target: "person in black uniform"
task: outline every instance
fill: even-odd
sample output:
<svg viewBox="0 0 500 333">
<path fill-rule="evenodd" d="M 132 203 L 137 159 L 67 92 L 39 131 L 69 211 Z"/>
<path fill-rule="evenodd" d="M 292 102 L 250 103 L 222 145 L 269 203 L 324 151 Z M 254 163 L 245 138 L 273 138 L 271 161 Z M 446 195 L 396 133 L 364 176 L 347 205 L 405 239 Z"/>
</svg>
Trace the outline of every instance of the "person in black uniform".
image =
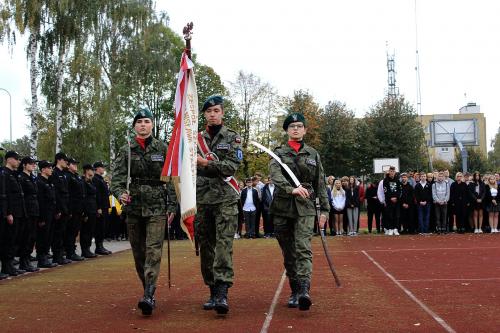
<svg viewBox="0 0 500 333">
<path fill-rule="evenodd" d="M 416 229 L 414 222 L 414 217 L 413 215 L 415 203 L 414 189 L 408 181 L 409 179 L 407 173 L 401 173 L 401 187 L 400 210 L 400 223 L 402 226 L 402 232 L 405 234 L 414 234 Z"/>
<path fill-rule="evenodd" d="M 54 223 L 54 229 L 52 245 L 53 258 L 53 262 L 63 265 L 71 263 L 70 259 L 64 257 L 63 252 L 64 238 L 66 234 L 66 227 L 70 218 L 69 203 L 69 197 L 68 180 L 65 171 L 68 165 L 68 158 L 65 153 L 60 152 L 55 155 L 55 165 L 52 176 L 50 178 L 55 187 L 56 201 L 56 211 Z"/>
<path fill-rule="evenodd" d="M 84 210 L 84 201 L 85 197 L 84 192 L 84 182 L 78 173 L 78 161 L 73 158 L 68 158 L 68 167 L 66 174 L 68 182 L 69 204 L 70 217 L 67 223 L 64 241 L 64 246 L 67 258 L 73 261 L 81 261 L 85 259 L 76 253 L 76 238 L 80 230 L 83 218 Z"/>
<path fill-rule="evenodd" d="M 17 235 L 21 221 L 26 215 L 22 188 L 18 181 L 17 172 L 20 162 L 18 153 L 12 151 L 8 151 L 5 156 L 5 166 L 2 170 L 4 178 L 4 186 L 6 204 L 5 205 L 5 219 L 3 224 L 2 239 L 0 240 L 2 268 L 2 273 L 14 276 L 25 273 L 25 271 L 20 269 L 16 269 L 14 265 L 14 259 L 16 252 L 16 241 Z"/>
<path fill-rule="evenodd" d="M 96 187 L 93 182 L 94 170 L 91 165 L 88 164 L 83 166 L 83 171 L 85 191 L 84 210 L 85 216 L 82 225 L 80 235 L 80 244 L 82 252 L 82 256 L 86 258 L 95 258 L 97 255 L 90 250 L 93 235 L 95 231 L 95 228 L 97 212 Z"/>
<path fill-rule="evenodd" d="M 52 169 L 53 165 L 47 161 L 43 160 L 38 163 L 39 173 L 37 180 L 38 191 L 37 196 L 39 208 L 39 215 L 36 227 L 36 247 L 38 266 L 40 268 L 51 268 L 57 266 L 57 263 L 49 261 L 48 256 L 49 248 L 52 240 L 53 230 L 53 224 L 56 206 L 55 187 L 49 180 L 52 174 Z"/>
<path fill-rule="evenodd" d="M 5 183 L 5 178 L 3 172 L 3 168 L 4 167 L 0 166 L 0 240 L 2 240 L 2 236 L 3 226 L 5 222 L 6 204 Z M 0 271 L 0 280 L 2 280 L 8 277 L 9 275 L 4 273 Z M 4 151 L 4 148 L 0 147 L 0 151 Z M 3 161 L 2 159 L 2 163 L 3 165 Z M 0 251 L 0 255 L 1 257 L 1 253 Z"/>
<path fill-rule="evenodd" d="M 103 177 L 105 170 L 105 165 L 100 161 L 94 163 L 93 167 L 95 172 L 93 179 L 93 182 L 96 187 L 97 193 L 96 192 L 97 206 L 97 217 L 95 231 L 95 238 L 96 246 L 95 253 L 101 255 L 108 255 L 112 253 L 112 252 L 103 247 L 103 243 L 105 235 L 108 215 L 108 210 L 110 206 L 109 201 L 109 196 L 110 194 L 108 186 Z"/>
<path fill-rule="evenodd" d="M 39 216 L 39 208 L 37 195 L 38 187 L 36 183 L 36 179 L 33 173 L 36 167 L 36 161 L 30 157 L 24 157 L 21 161 L 18 171 L 18 180 L 21 186 L 24 195 L 25 209 L 26 214 L 24 218 L 20 220 L 17 239 L 18 251 L 20 259 L 20 263 L 19 268 L 29 272 L 34 272 L 40 269 L 31 265 L 30 258 L 33 248 L 35 236 L 35 225 Z"/>
</svg>

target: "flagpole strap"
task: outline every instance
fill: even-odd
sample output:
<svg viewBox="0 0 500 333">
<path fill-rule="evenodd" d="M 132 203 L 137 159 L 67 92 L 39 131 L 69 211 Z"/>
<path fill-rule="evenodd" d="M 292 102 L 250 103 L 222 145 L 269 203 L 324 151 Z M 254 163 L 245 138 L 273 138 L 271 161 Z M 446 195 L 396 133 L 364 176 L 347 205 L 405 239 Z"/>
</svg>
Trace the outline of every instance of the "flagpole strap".
<svg viewBox="0 0 500 333">
<path fill-rule="evenodd" d="M 217 155 L 211 151 L 205 139 L 202 134 L 204 132 L 199 132 L 198 135 L 197 145 L 201 153 L 202 157 L 212 161 L 218 161 L 219 159 Z M 232 189 L 236 191 L 237 194 L 240 194 L 241 190 L 240 189 L 237 181 L 235 177 L 234 176 L 230 176 L 222 179 L 232 188 Z"/>
</svg>

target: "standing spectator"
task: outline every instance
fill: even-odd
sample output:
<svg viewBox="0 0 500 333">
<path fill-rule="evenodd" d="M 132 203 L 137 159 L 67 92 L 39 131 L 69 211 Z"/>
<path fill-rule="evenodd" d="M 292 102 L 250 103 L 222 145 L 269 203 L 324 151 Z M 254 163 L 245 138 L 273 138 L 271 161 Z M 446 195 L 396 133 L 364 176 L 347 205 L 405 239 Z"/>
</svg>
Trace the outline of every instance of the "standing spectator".
<svg viewBox="0 0 500 333">
<path fill-rule="evenodd" d="M 345 234 L 347 234 L 348 226 L 347 208 L 347 204 L 345 209 L 344 207 L 343 222 L 343 229 Z M 347 191 L 349 188 L 349 177 L 345 176 L 344 175 L 341 179 L 341 185 L 345 192 L 347 193 Z"/>
<path fill-rule="evenodd" d="M 262 212 L 262 202 L 261 204 L 262 197 L 262 193 L 263 187 L 266 185 L 261 181 L 262 179 L 262 174 L 258 172 L 256 172 L 252 178 L 252 183 L 254 188 L 257 190 L 259 199 L 259 203 L 256 208 L 255 229 L 255 238 L 259 238 L 261 237 L 260 233 L 260 229 Z"/>
<path fill-rule="evenodd" d="M 359 188 L 356 184 L 356 178 L 352 175 L 349 179 L 349 183 L 348 188 L 346 192 L 346 207 L 348 222 L 348 235 L 353 236 L 357 234 L 356 229 L 357 231 L 357 224 L 359 212 L 360 203 Z"/>
<path fill-rule="evenodd" d="M 241 192 L 241 201 L 243 205 L 243 211 L 246 231 L 245 238 L 255 238 L 255 223 L 257 211 L 257 206 L 259 205 L 259 201 L 258 190 L 252 186 L 252 180 L 253 179 L 249 178 L 245 180 L 246 186 Z"/>
<path fill-rule="evenodd" d="M 465 227 L 465 232 L 473 231 L 474 226 L 473 217 L 473 197 L 470 190 L 469 189 L 469 185 L 471 184 L 472 180 L 472 176 L 473 175 L 468 172 L 464 172 L 462 182 L 464 182 L 467 186 L 468 191 L 467 194 L 467 205 L 464 229 Z"/>
<path fill-rule="evenodd" d="M 453 205 L 449 204 L 447 206 L 447 231 L 452 229 L 454 216 L 452 210 L 452 206 Z M 450 170 L 446 169 L 443 171 L 444 175 L 444 180 L 448 185 L 448 186 L 451 190 L 451 185 L 454 181 L 453 179 L 449 177 L 449 171 Z"/>
<path fill-rule="evenodd" d="M 465 231 L 466 212 L 469 205 L 468 197 L 469 197 L 467 185 L 462 180 L 464 175 L 460 172 L 458 172 L 455 178 L 455 182 L 451 184 L 450 191 L 450 201 L 453 207 L 453 212 L 455 216 L 456 220 L 456 225 L 458 233 L 464 233 Z"/>
<path fill-rule="evenodd" d="M 330 235 L 333 235 L 332 236 L 336 234 L 335 230 L 335 220 L 333 206 L 331 205 L 332 199 L 332 191 L 334 187 L 335 177 L 333 176 L 328 176 L 327 179 L 327 183 L 326 185 L 328 198 L 330 203 L 330 207 L 329 218 L 327 222 L 328 225 L 329 223 Z M 326 230 L 326 226 L 325 225 L 325 230 Z M 326 231 L 325 232 L 326 235 Z"/>
<path fill-rule="evenodd" d="M 84 186 L 85 190 L 84 211 L 85 216 L 82 223 L 80 234 L 80 243 L 82 256 L 86 258 L 95 258 L 97 255 L 90 250 L 92 241 L 92 237 L 95 231 L 96 220 L 97 216 L 97 201 L 96 197 L 97 191 L 95 184 L 93 183 L 94 171 L 91 165 L 88 164 L 83 166 Z"/>
<path fill-rule="evenodd" d="M 409 176 L 404 172 L 401 176 L 401 188 L 400 211 L 400 225 L 402 225 L 402 232 L 406 234 L 411 234 L 415 233 L 414 214 L 414 204 L 415 200 L 414 195 L 414 189 L 409 182 Z"/>
<path fill-rule="evenodd" d="M 274 228 L 272 216 L 270 212 L 270 208 L 272 203 L 275 189 L 275 184 L 273 184 L 272 179 L 269 175 L 267 181 L 265 185 L 262 190 L 262 214 L 264 222 L 264 237 L 269 238 L 274 236 Z"/>
<path fill-rule="evenodd" d="M 430 185 L 431 199 L 430 203 L 429 216 L 429 227 L 428 229 L 431 233 L 436 230 L 436 217 L 434 213 L 434 203 L 432 199 L 432 186 L 435 182 L 437 179 L 437 171 L 434 172 L 436 173 L 427 173 L 426 175 L 428 184 Z"/>
<path fill-rule="evenodd" d="M 498 217 L 500 209 L 500 194 L 498 190 L 498 183 L 496 179 L 496 175 L 492 175 L 488 178 L 488 182 L 485 188 L 485 201 L 489 218 L 489 224 L 491 229 L 491 233 L 498 233 Z"/>
<path fill-rule="evenodd" d="M 412 188 L 414 188 L 416 184 L 416 182 L 414 178 L 414 173 L 413 171 L 410 171 L 407 173 L 408 177 L 408 182 Z"/>
<path fill-rule="evenodd" d="M 483 218 L 483 202 L 485 195 L 485 185 L 481 177 L 480 173 L 476 171 L 472 176 L 472 181 L 467 185 L 469 190 L 470 199 L 471 205 L 471 215 L 473 223 L 471 225 L 474 229 L 474 233 L 482 233 L 481 225 Z"/>
<path fill-rule="evenodd" d="M 37 264 L 38 268 L 51 268 L 57 266 L 57 263 L 49 261 L 48 256 L 50 246 L 52 239 L 54 227 L 54 218 L 56 206 L 56 198 L 54 185 L 49 180 L 52 174 L 52 164 L 45 160 L 43 160 L 38 163 L 39 173 L 37 180 L 37 185 L 38 189 L 37 193 L 37 197 L 39 205 L 39 217 L 36 226 L 36 240 Z"/>
<path fill-rule="evenodd" d="M 357 227 L 356 232 L 359 232 L 361 210 L 365 201 L 365 186 L 364 182 L 360 179 L 358 180 L 357 181 L 357 185 L 359 189 L 360 204 L 357 222 Z"/>
<path fill-rule="evenodd" d="M 20 164 L 19 153 L 12 151 L 8 151 L 5 156 L 5 166 L 1 171 L 3 176 L 2 183 L 4 199 L 4 216 L 2 216 L 2 239 L 0 239 L 0 251 L 2 264 L 2 268 L 1 272 L 6 275 L 15 276 L 27 272 L 21 269 L 16 269 L 14 265 L 14 258 L 16 254 L 16 242 L 19 230 L 22 226 L 22 221 L 26 216 L 26 211 L 24 201 L 24 197 L 21 185 L 19 183 L 17 175 L 17 170 Z"/>
<path fill-rule="evenodd" d="M 432 190 L 430 182 L 427 181 L 428 177 L 426 177 L 426 172 L 420 172 L 420 182 L 416 184 L 415 191 L 415 196 L 417 204 L 418 210 L 418 214 L 419 232 L 422 234 L 427 234 L 429 230 L 429 225 L 430 213 L 432 198 Z M 432 179 L 432 173 L 431 176 Z"/>
<path fill-rule="evenodd" d="M 385 198 L 384 188 L 383 185 L 385 177 L 387 177 L 388 173 L 389 172 L 385 172 L 384 177 L 384 178 L 380 180 L 377 186 L 377 197 L 381 205 L 381 228 L 384 229 L 386 235 L 388 234 L 388 230 L 385 226 L 384 223 L 384 216 L 383 218 L 385 207 L 386 207 Z"/>
<path fill-rule="evenodd" d="M 331 206 L 333 209 L 333 222 L 335 226 L 336 234 L 340 236 L 343 234 L 342 225 L 343 227 L 343 217 L 345 208 L 346 200 L 346 193 L 342 187 L 341 183 L 339 179 L 334 181 L 334 185 L 331 193 Z"/>
<path fill-rule="evenodd" d="M 95 253 L 99 255 L 109 255 L 113 253 L 103 246 L 108 219 L 109 199 L 110 192 L 108 186 L 103 177 L 106 171 L 104 163 L 100 161 L 96 161 L 93 165 L 95 172 L 93 179 L 93 182 L 96 188 L 97 211 L 95 231 Z"/>
<path fill-rule="evenodd" d="M 376 229 L 377 233 L 381 233 L 380 224 L 381 204 L 378 199 L 377 194 L 377 187 L 373 181 L 371 181 L 366 191 L 367 207 L 367 220 L 368 232 L 372 234 L 372 228 L 373 218 L 375 219 Z"/>
<path fill-rule="evenodd" d="M 19 268 L 29 272 L 34 272 L 40 269 L 31 265 L 30 260 L 31 252 L 32 254 L 35 238 L 35 226 L 39 217 L 38 192 L 38 187 L 36 183 L 36 179 L 33 173 L 36 167 L 36 161 L 30 157 L 26 157 L 22 159 L 19 167 L 18 180 L 21 186 L 24 197 L 24 201 L 26 209 L 26 215 L 19 227 L 17 241 L 19 248 L 20 263 Z"/>
<path fill-rule="evenodd" d="M 395 167 L 391 166 L 387 175 L 383 181 L 383 185 L 385 200 L 384 225 L 385 228 L 388 229 L 388 235 L 399 235 L 398 229 L 399 221 L 399 202 L 401 195 L 401 184 L 399 180 L 396 176 Z"/>
<path fill-rule="evenodd" d="M 447 227 L 447 210 L 448 202 L 450 198 L 450 189 L 448 183 L 444 179 L 444 174 L 441 170 L 438 174 L 437 182 L 432 185 L 432 193 L 434 204 L 435 213 L 436 219 L 436 229 L 438 233 L 446 233 Z"/>
<path fill-rule="evenodd" d="M 63 254 L 64 250 L 64 238 L 66 234 L 66 228 L 70 218 L 68 181 L 66 173 L 68 165 L 68 157 L 64 153 L 60 152 L 55 155 L 55 166 L 51 178 L 51 182 L 55 185 L 56 203 L 56 211 L 54 225 L 54 231 L 52 245 L 53 261 L 60 265 L 68 264 L 72 262 L 69 258 L 64 258 Z"/>
<path fill-rule="evenodd" d="M 66 232 L 64 240 L 64 246 L 67 258 L 73 261 L 81 261 L 85 259 L 76 253 L 76 246 L 75 244 L 77 236 L 80 231 L 84 215 L 85 185 L 83 180 L 78 173 L 78 164 L 80 163 L 73 158 L 69 158 L 68 163 L 68 168 L 66 172 L 66 177 L 68 182 L 69 202 L 70 217 L 67 223 Z"/>
</svg>

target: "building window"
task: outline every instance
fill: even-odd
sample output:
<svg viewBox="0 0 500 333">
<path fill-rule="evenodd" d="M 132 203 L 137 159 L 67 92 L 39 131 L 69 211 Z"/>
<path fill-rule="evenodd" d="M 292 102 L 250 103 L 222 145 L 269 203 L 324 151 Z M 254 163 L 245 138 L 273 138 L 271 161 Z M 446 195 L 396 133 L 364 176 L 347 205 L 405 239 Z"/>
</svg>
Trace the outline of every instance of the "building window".
<svg viewBox="0 0 500 333">
<path fill-rule="evenodd" d="M 447 147 L 442 147 L 441 150 L 441 152 L 449 152 L 449 148 Z"/>
</svg>

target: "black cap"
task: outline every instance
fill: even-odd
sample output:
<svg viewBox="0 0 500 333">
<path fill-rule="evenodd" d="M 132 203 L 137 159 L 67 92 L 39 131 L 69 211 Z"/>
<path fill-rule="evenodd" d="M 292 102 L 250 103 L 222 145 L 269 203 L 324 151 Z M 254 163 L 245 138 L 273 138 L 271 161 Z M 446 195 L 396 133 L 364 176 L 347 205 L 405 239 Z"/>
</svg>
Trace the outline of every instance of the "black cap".
<svg viewBox="0 0 500 333">
<path fill-rule="evenodd" d="M 106 166 L 102 161 L 98 161 L 93 164 L 93 168 L 95 169 L 99 167 L 107 168 L 106 167 Z"/>
<path fill-rule="evenodd" d="M 84 172 L 88 170 L 94 170 L 93 166 L 89 164 L 84 164 L 82 168 Z"/>
<path fill-rule="evenodd" d="M 19 160 L 19 154 L 17 152 L 13 151 L 7 151 L 4 158 L 5 158 L 6 161 L 9 158 L 13 158 Z"/>
<path fill-rule="evenodd" d="M 153 122 L 153 115 L 151 111 L 147 108 L 145 107 L 141 107 L 137 112 L 133 120 L 133 126 L 135 126 L 135 124 L 139 119 L 148 118 L 152 120 Z"/>
<path fill-rule="evenodd" d="M 26 157 L 24 157 L 21 161 L 21 165 L 29 164 L 33 164 L 37 162 L 37 161 L 32 158 L 28 156 Z"/>
<path fill-rule="evenodd" d="M 291 123 L 300 122 L 304 124 L 305 127 L 306 125 L 306 120 L 303 114 L 299 113 L 292 113 L 285 118 L 283 125 L 283 129 L 286 131 Z"/>
<path fill-rule="evenodd" d="M 55 161 L 62 160 L 68 161 L 68 158 L 66 154 L 62 152 L 58 152 L 60 153 L 56 153 L 55 157 Z"/>
<path fill-rule="evenodd" d="M 219 95 L 209 96 L 208 98 L 204 103 L 201 111 L 203 112 L 209 108 L 210 107 L 217 105 L 223 105 L 224 101 L 223 97 Z"/>
<path fill-rule="evenodd" d="M 69 160 L 67 160 L 69 164 L 80 164 L 78 163 L 80 162 L 75 159 L 71 157 L 69 158 L 67 159 Z"/>
<path fill-rule="evenodd" d="M 41 170 L 45 168 L 52 168 L 53 166 L 53 164 L 45 160 L 42 160 L 38 162 L 38 168 Z"/>
</svg>

